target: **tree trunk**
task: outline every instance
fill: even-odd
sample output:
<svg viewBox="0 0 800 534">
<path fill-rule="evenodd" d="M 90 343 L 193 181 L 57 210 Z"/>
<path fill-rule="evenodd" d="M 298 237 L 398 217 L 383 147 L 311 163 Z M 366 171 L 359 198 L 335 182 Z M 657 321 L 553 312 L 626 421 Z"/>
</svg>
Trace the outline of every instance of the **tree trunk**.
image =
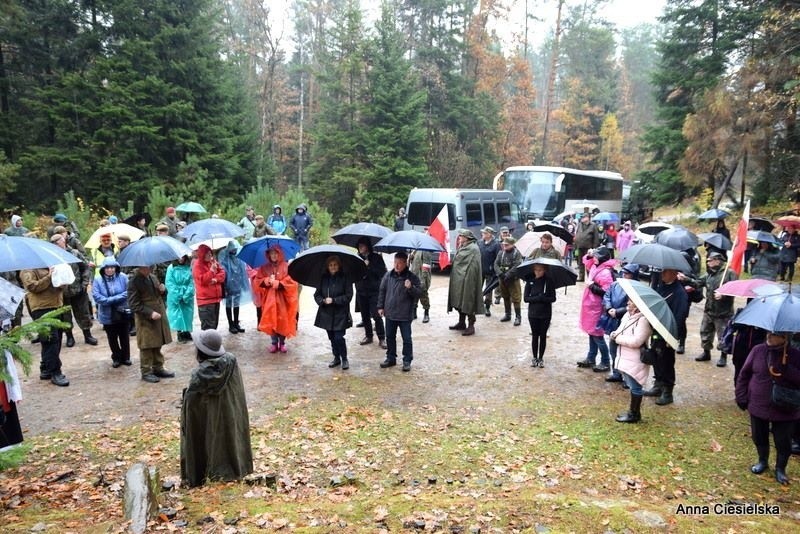
<svg viewBox="0 0 800 534">
<path fill-rule="evenodd" d="M 547 87 L 547 93 L 545 105 L 545 116 L 542 141 L 542 148 L 539 157 L 539 163 L 545 163 L 547 158 L 547 145 L 549 125 L 555 86 L 556 72 L 559 50 L 559 44 L 561 29 L 561 14 L 564 0 L 559 0 L 554 39 L 550 68 Z"/>
</svg>

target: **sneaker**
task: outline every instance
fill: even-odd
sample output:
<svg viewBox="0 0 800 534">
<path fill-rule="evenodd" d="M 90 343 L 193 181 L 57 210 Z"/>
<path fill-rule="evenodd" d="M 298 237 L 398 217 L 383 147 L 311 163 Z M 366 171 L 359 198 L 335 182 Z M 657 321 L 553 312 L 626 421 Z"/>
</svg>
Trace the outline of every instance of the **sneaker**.
<svg viewBox="0 0 800 534">
<path fill-rule="evenodd" d="M 119 368 L 122 364 L 120 361 L 116 360 L 115 359 L 112 363 L 112 368 Z"/>
<path fill-rule="evenodd" d="M 608 365 L 604 365 L 600 364 L 602 365 L 597 365 L 592 367 L 593 372 L 598 373 L 604 372 L 608 372 L 610 369 Z"/>
<path fill-rule="evenodd" d="M 131 360 L 129 359 L 122 361 L 122 364 L 126 366 L 131 366 L 132 364 Z"/>
<path fill-rule="evenodd" d="M 623 380 L 621 376 L 617 373 L 613 373 L 606 377 L 605 380 L 607 382 L 622 382 Z"/>
<path fill-rule="evenodd" d="M 151 373 L 146 373 L 141 376 L 141 379 L 146 382 L 151 383 L 156 383 L 160 382 L 160 379 L 155 374 Z"/>
<path fill-rule="evenodd" d="M 52 384 L 57 386 L 64 387 L 69 386 L 70 382 L 62 373 L 58 372 L 53 375 L 50 380 Z"/>
<path fill-rule="evenodd" d="M 540 368 L 544 368 L 544 364 L 543 359 L 538 359 L 538 367 Z"/>
<path fill-rule="evenodd" d="M 40 380 L 49 380 L 52 378 L 52 374 L 48 372 L 40 372 Z"/>
<path fill-rule="evenodd" d="M 580 361 L 576 362 L 576 363 L 579 368 L 587 368 L 594 367 L 595 363 L 588 359 L 587 359 Z"/>
<path fill-rule="evenodd" d="M 365 336 L 360 342 L 359 340 L 359 345 L 367 345 L 373 343 L 373 338 L 371 337 Z"/>
<path fill-rule="evenodd" d="M 173 378 L 175 377 L 175 373 L 166 369 L 154 369 L 153 373 L 152 374 L 159 378 Z"/>
<path fill-rule="evenodd" d="M 403 362 L 402 369 L 403 372 L 409 372 L 411 369 L 411 363 L 409 362 Z"/>
<path fill-rule="evenodd" d="M 396 360 L 391 360 L 387 358 L 387 359 L 380 363 L 380 368 L 385 368 L 392 367 L 396 365 Z"/>
</svg>

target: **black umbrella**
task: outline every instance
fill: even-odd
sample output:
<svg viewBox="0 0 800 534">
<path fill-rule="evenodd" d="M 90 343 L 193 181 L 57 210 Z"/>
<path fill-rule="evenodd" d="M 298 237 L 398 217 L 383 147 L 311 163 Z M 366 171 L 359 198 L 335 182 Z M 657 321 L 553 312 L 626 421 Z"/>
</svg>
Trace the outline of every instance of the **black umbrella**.
<svg viewBox="0 0 800 534">
<path fill-rule="evenodd" d="M 439 242 L 430 235 L 415 231 L 408 230 L 395 232 L 377 242 L 373 247 L 375 251 L 390 253 L 411 250 L 418 250 L 434 252 L 444 252 L 445 250 Z"/>
<path fill-rule="evenodd" d="M 538 258 L 524 261 L 514 269 L 510 271 L 512 275 L 527 281 L 532 281 L 535 277 L 533 271 L 533 265 L 543 265 L 547 267 L 547 273 L 544 275 L 554 284 L 554 288 L 576 285 L 578 274 L 574 269 L 553 258 Z"/>
<path fill-rule="evenodd" d="M 500 282 L 499 277 L 495 275 L 487 281 L 486 285 L 482 292 L 483 296 L 489 295 L 498 287 Z"/>
<path fill-rule="evenodd" d="M 775 226 L 771 221 L 765 218 L 757 217 L 749 217 L 748 223 L 752 225 L 752 230 L 768 232 L 772 232 L 774 230 Z"/>
<path fill-rule="evenodd" d="M 369 239 L 371 246 L 373 246 L 382 239 L 392 234 L 392 230 L 379 224 L 367 222 L 358 222 L 344 227 L 332 235 L 332 239 L 338 244 L 347 246 L 356 247 L 359 240 L 365 238 Z"/>
<path fill-rule="evenodd" d="M 732 243 L 728 238 L 721 234 L 713 232 L 707 232 L 705 233 L 696 234 L 698 238 L 707 244 L 719 250 L 726 251 L 732 249 Z"/>
<path fill-rule="evenodd" d="M 692 272 L 691 266 L 681 252 L 663 245 L 655 243 L 642 244 L 635 245 L 627 249 L 619 256 L 619 260 L 623 262 L 642 264 L 663 269 L 672 269 L 688 273 Z"/>
<path fill-rule="evenodd" d="M 123 222 L 139 229 L 138 221 L 145 218 L 145 227 L 149 226 L 152 220 L 151 214 L 143 212 L 142 213 L 138 213 L 127 218 Z"/>
<path fill-rule="evenodd" d="M 752 230 L 748 230 L 747 233 L 747 240 L 754 243 L 759 242 L 764 242 L 769 243 L 775 246 L 779 246 L 783 244 L 778 240 L 776 236 L 768 232 Z"/>
<path fill-rule="evenodd" d="M 697 247 L 699 243 L 698 237 L 687 229 L 680 227 L 668 229 L 659 232 L 656 236 L 654 242 L 679 251 Z"/>
<path fill-rule="evenodd" d="M 308 249 L 297 256 L 289 264 L 288 272 L 292 279 L 303 285 L 314 287 L 319 287 L 323 275 L 327 269 L 327 261 L 330 256 L 335 255 L 341 260 L 342 272 L 351 284 L 360 280 L 367 274 L 367 265 L 359 255 L 351 249 L 340 245 L 319 245 Z"/>
<path fill-rule="evenodd" d="M 532 231 L 539 232 L 547 232 L 555 236 L 560 238 L 569 244 L 573 243 L 573 238 L 572 234 L 560 225 L 551 223 L 543 223 L 539 224 L 535 224 Z"/>
</svg>

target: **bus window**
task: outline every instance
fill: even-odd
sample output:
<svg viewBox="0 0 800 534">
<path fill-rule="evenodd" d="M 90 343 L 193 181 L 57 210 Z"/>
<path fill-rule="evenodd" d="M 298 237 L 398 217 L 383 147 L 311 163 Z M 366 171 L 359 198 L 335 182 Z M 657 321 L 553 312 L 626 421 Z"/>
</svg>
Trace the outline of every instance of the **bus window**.
<svg viewBox="0 0 800 534">
<path fill-rule="evenodd" d="M 487 203 L 483 205 L 483 216 L 484 224 L 486 225 L 497 224 L 497 218 L 495 209 L 495 205 L 492 203 Z"/>
<path fill-rule="evenodd" d="M 467 226 L 481 226 L 482 222 L 482 212 L 480 204 L 466 204 L 466 222 Z"/>
</svg>

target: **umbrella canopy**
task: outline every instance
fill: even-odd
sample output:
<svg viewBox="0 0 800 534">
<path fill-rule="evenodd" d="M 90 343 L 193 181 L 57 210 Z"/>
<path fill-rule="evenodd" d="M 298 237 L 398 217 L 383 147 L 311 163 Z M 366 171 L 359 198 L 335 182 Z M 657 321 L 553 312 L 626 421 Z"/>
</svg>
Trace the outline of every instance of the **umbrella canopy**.
<svg viewBox="0 0 800 534">
<path fill-rule="evenodd" d="M 719 286 L 716 292 L 722 295 L 727 296 L 754 298 L 759 296 L 754 290 L 762 286 L 773 286 L 780 292 L 780 288 L 777 283 L 768 280 L 760 279 L 744 279 L 742 280 L 735 280 L 727 282 Z"/>
<path fill-rule="evenodd" d="M 177 234 L 186 238 L 188 243 L 190 244 L 209 239 L 236 238 L 245 235 L 245 230 L 237 225 L 224 219 L 214 218 L 210 218 L 194 222 L 188 225 Z"/>
<path fill-rule="evenodd" d="M 664 298 L 649 286 L 639 281 L 622 278 L 618 280 L 619 285 L 647 319 L 654 330 L 673 348 L 677 349 L 680 344 L 677 338 L 678 327 L 673 314 Z"/>
<path fill-rule="evenodd" d="M 614 213 L 608 212 L 600 212 L 593 216 L 592 221 L 604 224 L 613 223 L 618 223 L 620 220 L 618 215 Z"/>
<path fill-rule="evenodd" d="M 132 242 L 137 240 L 144 236 L 144 232 L 138 228 L 125 223 L 118 223 L 99 228 L 94 232 L 84 244 L 85 248 L 96 249 L 100 247 L 100 236 L 109 233 L 111 233 L 113 243 L 118 246 L 117 235 L 127 235 Z"/>
<path fill-rule="evenodd" d="M 673 269 L 687 273 L 691 273 L 691 267 L 680 251 L 655 243 L 643 244 L 635 245 L 627 249 L 620 255 L 619 260 L 623 262 L 642 264 L 662 269 Z"/>
<path fill-rule="evenodd" d="M 207 211 L 201 204 L 194 202 L 184 202 L 175 207 L 175 210 L 188 213 L 206 213 Z"/>
<path fill-rule="evenodd" d="M 752 243 L 765 242 L 778 246 L 783 245 L 772 233 L 761 231 L 751 230 L 747 232 L 747 241 Z"/>
<path fill-rule="evenodd" d="M 796 216 L 789 215 L 783 216 L 775 220 L 775 224 L 782 226 L 786 228 L 799 229 L 800 227 L 800 217 Z"/>
<path fill-rule="evenodd" d="M 369 239 L 371 246 L 374 246 L 377 242 L 391 234 L 392 230 L 379 224 L 367 222 L 358 222 L 344 227 L 332 235 L 332 239 L 338 244 L 356 248 L 359 240 L 363 238 Z"/>
<path fill-rule="evenodd" d="M 756 217 L 752 216 L 748 218 L 748 222 L 752 230 L 758 230 L 767 232 L 771 232 L 775 229 L 775 225 L 769 220 L 765 218 L 761 217 Z M 797 219 L 800 221 L 800 218 Z M 797 223 L 800 225 L 800 222 Z"/>
<path fill-rule="evenodd" d="M 138 227 L 138 221 L 144 218 L 145 222 L 145 227 L 149 226 L 152 220 L 150 213 L 141 212 L 133 215 L 123 220 L 124 223 L 134 227 Z"/>
<path fill-rule="evenodd" d="M 193 253 L 189 246 L 174 238 L 166 236 L 156 236 L 152 237 L 144 237 L 126 247 L 119 255 L 118 260 L 120 266 L 129 267 L 151 266 L 156 264 L 174 261 L 184 256 L 191 257 Z"/>
<path fill-rule="evenodd" d="M 303 285 L 314 287 L 319 287 L 323 275 L 327 269 L 327 259 L 333 255 L 337 255 L 342 262 L 342 272 L 351 284 L 360 280 L 367 274 L 367 265 L 363 260 L 353 249 L 338 245 L 319 245 L 308 249 L 291 261 L 289 265 L 289 275 L 295 280 Z"/>
<path fill-rule="evenodd" d="M 537 223 L 533 227 L 533 232 L 548 232 L 554 236 L 559 238 L 567 244 L 571 244 L 573 241 L 573 235 L 563 227 L 558 224 L 550 223 L 546 222 L 542 223 Z"/>
<path fill-rule="evenodd" d="M 697 247 L 700 243 L 698 238 L 695 234 L 684 228 L 678 227 L 664 230 L 656 235 L 654 242 L 679 251 Z"/>
<path fill-rule="evenodd" d="M 789 332 L 793 333 L 800 332 L 800 295 L 796 292 L 787 292 L 780 294 L 754 299 L 735 317 L 734 322 L 761 328 L 770 332 Z"/>
<path fill-rule="evenodd" d="M 572 205 L 571 208 L 573 210 L 578 214 L 580 214 L 587 210 L 591 212 L 596 210 L 599 211 L 599 207 L 597 204 L 591 203 L 586 200 Z"/>
<path fill-rule="evenodd" d="M 711 220 L 723 219 L 731 215 L 727 211 L 720 209 L 714 208 L 704 212 L 698 216 L 698 219 Z"/>
<path fill-rule="evenodd" d="M 703 233 L 697 234 L 697 238 L 715 248 L 721 250 L 732 250 L 732 243 L 728 238 L 721 234 L 713 232 L 707 232 Z"/>
<path fill-rule="evenodd" d="M 652 221 L 650 222 L 639 225 L 635 231 L 635 236 L 639 243 L 652 243 L 657 234 L 664 230 L 674 228 L 672 224 L 656 221 Z"/>
<path fill-rule="evenodd" d="M 0 272 L 14 271 L 28 269 L 46 268 L 65 263 L 77 263 L 82 261 L 65 250 L 47 241 L 34 238 L 14 236 L 7 236 L 0 233 Z"/>
<path fill-rule="evenodd" d="M 521 254 L 525 257 L 529 256 L 535 249 L 540 247 L 541 243 L 541 237 L 545 232 L 533 232 L 527 232 L 515 243 L 515 247 L 519 250 Z M 560 237 L 553 236 L 553 246 L 563 257 L 567 244 Z"/>
<path fill-rule="evenodd" d="M 417 250 L 435 252 L 441 252 L 446 251 L 436 239 L 427 234 L 410 230 L 395 232 L 377 242 L 373 247 L 375 251 L 391 253 L 410 250 Z"/>
<path fill-rule="evenodd" d="M 547 267 L 547 272 L 545 276 L 553 283 L 555 288 L 577 285 L 576 284 L 578 274 L 573 268 L 565 265 L 559 260 L 548 258 L 536 258 L 536 259 L 524 261 L 512 271 L 513 275 L 524 280 L 529 281 L 534 280 L 533 265 L 543 265 Z"/>
<path fill-rule="evenodd" d="M 24 298 L 25 290 L 0 277 L 0 322 L 13 318 L 15 315 Z"/>
<path fill-rule="evenodd" d="M 577 213 L 573 210 L 567 210 L 560 213 L 553 218 L 554 223 L 559 223 L 568 215 L 573 216 Z"/>
<path fill-rule="evenodd" d="M 256 268 L 266 263 L 266 252 L 272 247 L 277 245 L 282 249 L 284 256 L 287 260 L 294 259 L 300 250 L 300 245 L 293 239 L 287 236 L 279 235 L 268 235 L 259 238 L 253 239 L 244 244 L 238 253 L 238 257 L 250 266 Z"/>
<path fill-rule="evenodd" d="M 213 250 L 218 250 L 226 247 L 232 241 L 236 242 L 236 238 L 219 238 L 215 239 L 210 239 L 199 241 L 192 242 L 189 246 L 191 250 L 196 251 L 200 246 L 204 245 L 208 247 Z"/>
</svg>

